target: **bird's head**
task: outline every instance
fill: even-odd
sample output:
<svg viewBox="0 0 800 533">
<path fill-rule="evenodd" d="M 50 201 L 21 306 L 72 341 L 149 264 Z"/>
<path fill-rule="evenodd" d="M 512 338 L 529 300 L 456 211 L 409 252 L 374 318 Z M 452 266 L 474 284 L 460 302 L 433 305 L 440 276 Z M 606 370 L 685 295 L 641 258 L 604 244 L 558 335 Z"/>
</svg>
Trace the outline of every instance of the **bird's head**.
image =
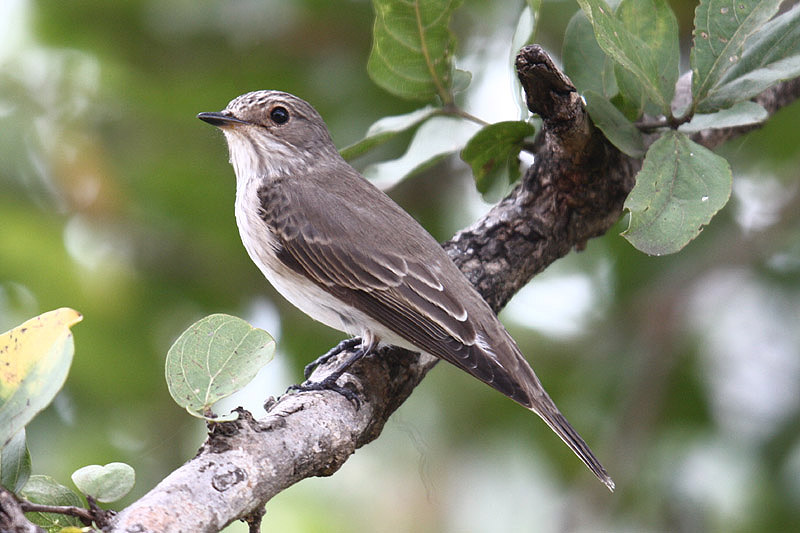
<svg viewBox="0 0 800 533">
<path fill-rule="evenodd" d="M 323 120 L 317 111 L 305 101 L 285 92 L 264 90 L 244 94 L 232 100 L 222 112 L 206 112 L 198 114 L 198 118 L 220 128 L 225 135 L 229 148 L 231 161 L 238 177 L 292 175 L 312 167 L 332 156 L 338 158 L 338 154 Z"/>
</svg>

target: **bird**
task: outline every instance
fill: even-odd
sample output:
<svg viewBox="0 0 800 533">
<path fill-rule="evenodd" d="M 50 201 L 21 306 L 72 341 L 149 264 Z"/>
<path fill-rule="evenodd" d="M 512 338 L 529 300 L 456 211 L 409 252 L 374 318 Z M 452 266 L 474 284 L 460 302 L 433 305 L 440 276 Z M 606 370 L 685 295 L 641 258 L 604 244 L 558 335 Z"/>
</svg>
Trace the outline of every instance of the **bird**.
<svg viewBox="0 0 800 533">
<path fill-rule="evenodd" d="M 197 117 L 223 131 L 236 177 L 235 219 L 246 251 L 265 277 L 284 298 L 312 318 L 332 328 L 356 336 L 338 347 L 361 347 L 321 384 L 344 393 L 334 382 L 350 363 L 381 345 L 392 345 L 432 355 L 456 366 L 538 415 L 612 492 L 616 485 L 588 445 L 560 412 L 517 345 L 486 302 L 449 257 L 440 244 L 416 220 L 341 157 L 320 114 L 306 101 L 287 92 L 260 89 L 235 98 L 220 112 L 200 112 Z"/>
</svg>

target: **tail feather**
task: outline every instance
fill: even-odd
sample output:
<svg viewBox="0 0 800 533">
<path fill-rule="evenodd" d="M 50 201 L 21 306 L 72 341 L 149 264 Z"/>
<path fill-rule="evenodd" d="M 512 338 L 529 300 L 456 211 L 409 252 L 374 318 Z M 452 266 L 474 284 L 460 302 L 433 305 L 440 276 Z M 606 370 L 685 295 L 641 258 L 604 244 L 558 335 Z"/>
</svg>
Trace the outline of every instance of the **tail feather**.
<svg viewBox="0 0 800 533">
<path fill-rule="evenodd" d="M 487 307 L 484 323 L 478 328 L 473 342 L 468 344 L 449 335 L 443 335 L 435 339 L 423 336 L 413 340 L 424 350 L 453 364 L 539 415 L 547 424 L 597 477 L 602 482 L 613 492 L 615 484 L 589 447 L 561 413 L 542 386 L 540 381 L 514 341 Z"/>
<path fill-rule="evenodd" d="M 545 422 L 562 440 L 610 491 L 614 491 L 615 485 L 612 479 L 587 444 L 561 413 L 544 390 L 540 389 L 539 393 L 532 401 L 532 405 L 527 407 L 541 417 Z"/>
<path fill-rule="evenodd" d="M 540 416 L 544 421 L 594 474 L 603 483 L 613 492 L 615 488 L 614 482 L 587 444 L 561 413 L 542 385 L 535 373 L 511 337 L 506 333 L 504 337 L 506 341 L 500 350 L 494 350 L 486 343 L 477 343 L 477 348 L 489 355 L 483 361 L 497 364 L 499 368 L 493 365 L 492 380 L 487 380 L 473 371 L 471 372 L 488 384 Z"/>
</svg>

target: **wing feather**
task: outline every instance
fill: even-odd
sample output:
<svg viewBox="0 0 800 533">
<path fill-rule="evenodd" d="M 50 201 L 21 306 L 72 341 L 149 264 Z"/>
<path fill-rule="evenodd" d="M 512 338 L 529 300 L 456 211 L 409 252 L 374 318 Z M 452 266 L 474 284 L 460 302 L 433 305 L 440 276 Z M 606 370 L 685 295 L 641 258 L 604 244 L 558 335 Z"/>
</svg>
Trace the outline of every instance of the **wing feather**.
<svg viewBox="0 0 800 533">
<path fill-rule="evenodd" d="M 341 239 L 321 238 L 319 230 L 303 219 L 300 213 L 292 212 L 293 202 L 279 196 L 287 188 L 275 188 L 268 194 L 261 192 L 263 218 L 271 227 L 277 238 L 278 256 L 286 265 L 307 278 L 343 302 L 363 312 L 400 337 L 421 350 L 443 359 L 464 370 L 510 397 L 524 404 L 529 402 L 528 394 L 512 376 L 481 334 L 476 331 L 474 321 L 469 319 L 467 310 L 458 293 L 452 289 L 453 280 L 442 283 L 444 269 L 456 269 L 444 252 L 415 255 L 393 248 L 393 243 L 372 241 L 368 235 L 357 245 L 351 242 L 346 246 L 349 233 L 341 233 Z M 337 230 L 346 232 L 369 226 L 369 221 L 346 219 L 348 215 L 358 216 L 345 211 L 336 223 L 341 227 L 326 227 L 324 234 L 331 235 Z M 472 298 L 471 289 L 464 287 L 465 295 Z M 276 212 L 275 205 L 280 205 L 280 212 Z"/>
</svg>

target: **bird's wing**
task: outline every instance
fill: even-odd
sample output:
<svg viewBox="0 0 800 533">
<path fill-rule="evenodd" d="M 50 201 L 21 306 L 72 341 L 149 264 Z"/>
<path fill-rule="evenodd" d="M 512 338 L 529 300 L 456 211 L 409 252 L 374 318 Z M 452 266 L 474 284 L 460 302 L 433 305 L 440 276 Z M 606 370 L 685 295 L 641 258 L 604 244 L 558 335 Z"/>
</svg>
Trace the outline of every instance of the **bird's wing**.
<svg viewBox="0 0 800 533">
<path fill-rule="evenodd" d="M 420 235 L 405 236 L 405 242 L 410 238 L 431 240 L 434 249 L 423 246 L 416 255 L 398 250 L 390 235 L 365 234 L 357 247 L 351 242 L 352 232 L 371 227 L 371 221 L 360 219 L 367 211 L 348 211 L 347 206 L 337 206 L 338 217 L 312 223 L 297 207 L 286 187 L 270 187 L 259 190 L 262 203 L 262 217 L 275 233 L 279 247 L 276 255 L 288 267 L 311 280 L 333 296 L 373 318 L 385 327 L 421 350 L 441 358 L 464 370 L 520 403 L 529 404 L 528 394 L 512 375 L 520 363 L 510 354 L 496 355 L 488 344 L 498 342 L 503 346 L 506 339 L 487 339 L 476 328 L 476 317 L 470 317 L 465 302 L 474 309 L 476 298 L 485 309 L 477 308 L 481 312 L 492 313 L 434 240 L 420 227 Z M 448 285 L 443 284 L 441 271 L 448 272 Z M 321 232 L 320 223 L 338 227 L 326 227 Z M 507 335 L 500 325 L 500 335 Z"/>
<path fill-rule="evenodd" d="M 361 311 L 421 350 L 448 361 L 538 414 L 597 476 L 613 491 L 614 483 L 585 442 L 559 411 L 510 337 L 486 304 L 427 232 L 413 224 L 410 228 L 396 217 L 410 216 L 372 191 L 353 202 L 374 201 L 377 205 L 366 203 L 373 209 L 349 211 L 346 204 L 323 203 L 334 206 L 338 213 L 313 223 L 300 211 L 302 204 L 286 196 L 287 187 L 279 187 L 270 192 L 259 191 L 262 201 L 262 217 L 276 234 L 279 248 L 277 254 L 287 267 L 308 278 L 341 301 Z M 386 227 L 386 219 L 381 222 L 374 218 L 388 211 L 399 231 L 406 230 L 399 239 L 390 232 L 369 232 L 372 227 Z M 348 232 L 360 232 L 356 246 Z M 416 250 L 404 246 L 414 242 L 418 244 Z M 330 224 L 321 232 L 318 224 Z"/>
</svg>

